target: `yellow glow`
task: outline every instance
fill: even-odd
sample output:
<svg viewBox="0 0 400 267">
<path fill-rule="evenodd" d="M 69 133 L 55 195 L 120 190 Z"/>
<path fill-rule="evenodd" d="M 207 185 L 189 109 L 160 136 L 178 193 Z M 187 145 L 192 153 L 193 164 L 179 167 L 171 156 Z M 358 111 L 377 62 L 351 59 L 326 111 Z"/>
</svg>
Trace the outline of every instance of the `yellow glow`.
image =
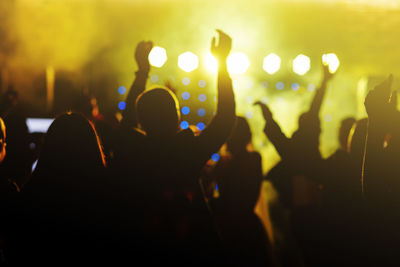
<svg viewBox="0 0 400 267">
<path fill-rule="evenodd" d="M 263 64 L 263 68 L 267 73 L 272 74 L 276 73 L 280 68 L 281 60 L 279 56 L 273 53 L 270 54 L 264 58 Z"/>
<path fill-rule="evenodd" d="M 340 62 L 336 54 L 332 53 L 327 53 L 329 54 L 323 54 L 322 57 L 322 63 L 329 66 L 329 72 L 331 73 L 335 73 L 338 68 L 340 64 Z"/>
<path fill-rule="evenodd" d="M 158 46 L 154 46 L 149 55 L 149 61 L 152 66 L 158 67 L 162 67 L 165 63 L 167 61 L 167 57 L 166 50 L 163 48 Z"/>
<path fill-rule="evenodd" d="M 242 74 L 246 72 L 250 64 L 248 57 L 243 53 L 241 52 L 235 52 L 230 55 L 227 60 L 228 72 L 231 74 Z"/>
<path fill-rule="evenodd" d="M 199 65 L 199 61 L 197 56 L 191 52 L 186 52 L 178 56 L 178 67 L 187 72 L 190 72 L 196 69 L 197 69 L 198 65 Z"/>
<path fill-rule="evenodd" d="M 216 58 L 209 52 L 208 52 L 205 57 L 205 65 L 206 69 L 212 73 L 217 73 L 218 69 L 218 62 Z"/>
<path fill-rule="evenodd" d="M 301 54 L 299 54 L 293 61 L 293 72 L 294 72 L 299 75 L 303 75 L 307 73 L 310 69 L 311 62 L 309 57 L 305 55 Z"/>
</svg>

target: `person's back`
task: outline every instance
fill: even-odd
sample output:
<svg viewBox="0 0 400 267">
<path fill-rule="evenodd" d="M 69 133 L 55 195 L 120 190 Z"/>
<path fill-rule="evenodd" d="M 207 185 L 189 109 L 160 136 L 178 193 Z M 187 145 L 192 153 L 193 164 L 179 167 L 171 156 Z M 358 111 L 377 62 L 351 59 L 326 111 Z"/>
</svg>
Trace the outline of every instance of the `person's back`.
<svg viewBox="0 0 400 267">
<path fill-rule="evenodd" d="M 251 142 L 251 133 L 250 128 L 245 118 L 241 117 L 237 117 L 235 126 L 227 142 L 227 149 L 230 153 L 222 156 L 218 162 L 212 174 L 219 189 L 219 198 L 213 199 L 211 201 L 217 224 L 227 256 L 228 264 L 260 264 L 267 265 L 272 263 L 270 251 L 270 245 L 266 231 L 260 219 L 254 212 L 255 206 L 259 198 L 262 179 L 262 163 L 260 154 L 247 148 Z"/>
<path fill-rule="evenodd" d="M 42 150 L 35 170 L 31 179 L 22 190 L 22 201 L 20 207 L 20 225 L 15 226 L 21 228 L 21 240 L 16 239 L 22 244 L 15 243 L 14 248 L 24 252 L 26 258 L 16 257 L 12 260 L 16 262 L 27 260 L 35 262 L 75 261 L 79 259 L 83 261 L 97 260 L 94 256 L 95 251 L 103 245 L 98 241 L 102 238 L 100 229 L 104 227 L 100 210 L 102 210 L 102 196 L 105 185 L 104 179 L 105 163 L 98 137 L 91 123 L 82 116 L 73 113 L 71 114 L 64 114 L 55 119 L 47 132 Z"/>
<path fill-rule="evenodd" d="M 124 194 L 136 211 L 128 220 L 136 221 L 140 224 L 139 235 L 144 234 L 146 240 L 157 253 L 169 254 L 170 258 L 178 259 L 176 254 L 179 249 L 186 251 L 187 257 L 200 254 L 206 250 L 210 253 L 217 242 L 217 238 L 208 209 L 204 200 L 199 182 L 201 169 L 214 152 L 218 151 L 228 136 L 233 126 L 235 118 L 235 104 L 231 81 L 226 66 L 226 60 L 231 47 L 231 38 L 220 31 L 220 38 L 218 47 L 213 44 L 213 53 L 220 61 L 218 84 L 218 105 L 216 113 L 212 121 L 199 135 L 195 135 L 190 129 L 179 130 L 180 115 L 178 102 L 173 92 L 166 88 L 160 87 L 144 91 L 149 70 L 148 55 L 153 44 L 143 42 L 139 44 L 135 54 L 139 67 L 135 80 L 126 100 L 127 106 L 124 112 L 120 130 L 119 147 L 116 151 L 112 166 L 121 183 L 125 185 Z M 140 126 L 143 131 L 132 128 Z M 169 244 L 169 248 L 165 248 L 165 243 Z"/>
</svg>

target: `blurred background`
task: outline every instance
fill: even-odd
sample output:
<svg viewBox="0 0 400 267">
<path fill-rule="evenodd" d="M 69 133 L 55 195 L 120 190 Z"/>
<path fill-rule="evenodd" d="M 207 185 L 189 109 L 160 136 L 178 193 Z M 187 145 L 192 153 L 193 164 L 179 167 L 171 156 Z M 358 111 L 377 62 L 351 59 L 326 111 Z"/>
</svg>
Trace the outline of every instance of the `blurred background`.
<svg viewBox="0 0 400 267">
<path fill-rule="evenodd" d="M 100 112 L 117 115 L 125 107 L 124 100 L 137 70 L 133 55 L 137 43 L 142 40 L 152 40 L 157 47 L 151 54 L 152 69 L 148 86 L 170 82 L 175 89 L 182 109 L 183 128 L 190 124 L 202 129 L 210 119 L 215 109 L 216 82 L 215 63 L 209 53 L 210 42 L 215 33 L 215 29 L 221 29 L 233 37 L 233 49 L 229 67 L 234 83 L 237 105 L 237 113 L 248 118 L 253 131 L 253 147 L 262 153 L 265 173 L 275 164 L 279 157 L 262 132 L 264 125 L 260 111 L 252 105 L 257 99 L 269 104 L 285 133 L 289 136 L 296 130 L 299 114 L 307 109 L 322 76 L 321 62 L 323 54 L 331 54 L 332 64 L 337 66 L 336 76 L 330 84 L 320 115 L 322 123 L 321 152 L 326 158 L 338 148 L 338 127 L 341 120 L 349 116 L 359 119 L 366 115 L 363 105 L 363 100 L 367 91 L 391 73 L 395 76 L 394 88 L 398 87 L 400 49 L 398 44 L 400 33 L 400 0 L 251 0 L 56 0 L 0 0 L 0 88 L 3 93 L 11 86 L 17 91 L 27 113 L 32 117 L 50 117 L 65 110 L 67 103 L 83 92 L 95 96 Z"/>
</svg>

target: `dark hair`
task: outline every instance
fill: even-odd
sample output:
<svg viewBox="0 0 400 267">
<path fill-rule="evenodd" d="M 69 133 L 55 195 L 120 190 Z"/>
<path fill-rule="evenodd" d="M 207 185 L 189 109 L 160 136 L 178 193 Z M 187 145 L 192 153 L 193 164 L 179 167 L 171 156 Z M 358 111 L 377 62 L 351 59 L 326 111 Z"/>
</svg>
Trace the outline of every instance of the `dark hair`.
<svg viewBox="0 0 400 267">
<path fill-rule="evenodd" d="M 161 136 L 173 134 L 177 132 L 180 118 L 179 105 L 177 100 L 175 94 L 166 88 L 155 88 L 143 92 L 137 99 L 136 105 L 138 120 L 143 129 L 147 134 L 152 135 Z"/>
<path fill-rule="evenodd" d="M 249 143 L 250 143 L 252 138 L 252 134 L 250 128 L 250 127 L 247 121 L 244 117 L 239 117 L 239 115 L 236 119 L 235 125 L 230 136 L 227 141 L 227 149 L 232 153 L 239 152 L 246 148 Z"/>
<path fill-rule="evenodd" d="M 105 166 L 105 160 L 98 136 L 91 122 L 81 115 L 76 113 L 66 113 L 56 118 L 47 131 L 42 149 L 34 175 L 41 174 L 51 175 L 64 174 L 79 174 L 90 173 L 94 171 L 101 171 Z"/>
</svg>

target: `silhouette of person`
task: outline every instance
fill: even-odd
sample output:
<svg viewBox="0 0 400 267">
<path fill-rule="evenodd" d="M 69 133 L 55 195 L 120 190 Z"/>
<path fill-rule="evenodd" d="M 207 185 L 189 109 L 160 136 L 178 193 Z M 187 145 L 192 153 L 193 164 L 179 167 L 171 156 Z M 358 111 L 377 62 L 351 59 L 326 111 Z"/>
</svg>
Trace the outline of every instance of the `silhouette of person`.
<svg viewBox="0 0 400 267">
<path fill-rule="evenodd" d="M 364 155 L 364 159 L 362 175 L 363 193 L 366 199 L 368 206 L 368 217 L 362 224 L 365 230 L 365 235 L 364 239 L 368 246 L 364 249 L 364 253 L 368 253 L 368 261 L 373 264 L 386 265 L 391 265 L 397 261 L 397 245 L 400 238 L 400 233 L 399 229 L 400 217 L 398 211 L 400 206 L 399 193 L 400 186 L 399 179 L 400 175 L 399 160 L 398 156 L 400 151 L 400 130 L 399 126 L 400 118 L 400 113 L 397 109 L 397 91 L 390 92 L 393 79 L 392 74 L 388 78 L 368 93 L 364 103 L 368 116 L 368 128 Z"/>
<path fill-rule="evenodd" d="M 264 131 L 268 138 L 274 146 L 281 158 L 281 162 L 276 165 L 268 174 L 268 179 L 270 179 L 281 195 L 281 199 L 286 206 L 291 207 L 294 203 L 296 197 L 296 193 L 292 187 L 292 181 L 290 177 L 299 176 L 304 176 L 313 179 L 317 179 L 319 175 L 317 166 L 321 164 L 322 158 L 319 149 L 319 136 L 321 131 L 320 124 L 319 113 L 329 80 L 334 76 L 329 71 L 328 66 L 323 66 L 324 76 L 320 87 L 316 92 L 311 104 L 310 109 L 299 117 L 299 126 L 291 138 L 286 137 L 277 122 L 274 120 L 273 115 L 267 105 L 261 102 L 254 103 L 261 107 L 263 116 L 266 122 Z M 301 192 L 296 205 L 303 205 L 310 202 Z"/>
<path fill-rule="evenodd" d="M 22 225 L 22 242 L 19 249 L 25 253 L 30 262 L 39 262 L 80 261 L 96 260 L 93 256 L 98 253 L 104 244 L 102 239 L 103 219 L 100 214 L 100 210 L 104 208 L 102 195 L 107 193 L 105 187 L 105 161 L 99 139 L 93 126 L 86 118 L 76 113 L 65 113 L 56 118 L 47 131 L 41 153 L 35 170 L 30 181 L 23 188 L 23 202 L 20 222 L 30 222 Z"/>
<path fill-rule="evenodd" d="M 272 263 L 271 259 L 270 248 L 267 234 L 260 220 L 254 211 L 256 203 L 259 197 L 262 179 L 262 165 L 261 156 L 258 152 L 248 150 L 248 146 L 251 142 L 252 136 L 249 125 L 246 119 L 242 117 L 237 117 L 235 126 L 227 142 L 227 148 L 229 154 L 221 157 L 216 166 L 212 175 L 215 177 L 219 190 L 219 198 L 214 200 L 214 210 L 217 223 L 227 255 L 227 263 L 244 264 L 258 264 L 268 265 Z"/>
<path fill-rule="evenodd" d="M 224 143 L 232 130 L 235 120 L 235 104 L 231 78 L 229 76 L 226 63 L 231 47 L 231 38 L 219 30 L 219 44 L 214 38 L 211 45 L 211 52 L 219 61 L 217 108 L 215 115 L 206 128 L 196 137 L 190 128 L 179 130 L 180 114 L 179 104 L 174 93 L 165 87 L 157 87 L 144 91 L 150 68 L 148 55 L 152 48 L 152 42 L 140 42 L 136 49 L 135 56 L 139 69 L 136 73 L 136 77 L 126 99 L 126 108 L 123 113 L 123 118 L 121 122 L 120 141 L 112 166 L 117 175 L 125 185 L 126 199 L 131 199 L 136 211 L 135 216 L 136 221 L 142 220 L 142 226 L 139 227 L 151 244 L 151 249 L 162 253 L 164 260 L 187 260 L 192 261 L 199 258 L 192 255 L 211 255 L 212 249 L 217 243 L 215 230 L 200 187 L 199 180 L 201 169 L 214 152 L 218 151 Z M 176 254 L 179 250 L 185 251 L 185 256 Z M 165 242 L 169 245 L 169 249 L 165 247 Z M 140 126 L 140 130 L 134 128 Z"/>
</svg>

